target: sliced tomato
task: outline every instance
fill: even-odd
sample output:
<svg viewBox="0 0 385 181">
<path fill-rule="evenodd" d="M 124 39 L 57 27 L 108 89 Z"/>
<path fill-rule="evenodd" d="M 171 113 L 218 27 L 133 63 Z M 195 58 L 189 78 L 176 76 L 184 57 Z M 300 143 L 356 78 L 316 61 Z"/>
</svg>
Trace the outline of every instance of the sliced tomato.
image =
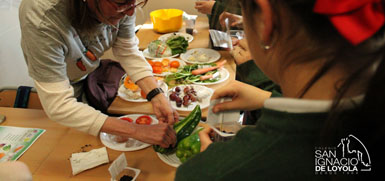
<svg viewBox="0 0 385 181">
<path fill-rule="evenodd" d="M 139 124 L 146 125 L 150 125 L 152 122 L 152 118 L 150 116 L 144 115 L 142 116 L 141 116 L 136 119 L 136 123 Z"/>
<path fill-rule="evenodd" d="M 130 123 L 134 121 L 130 118 L 128 117 L 123 117 L 119 119 L 124 120 L 130 122 Z"/>
<path fill-rule="evenodd" d="M 179 68 L 180 64 L 178 61 L 173 61 L 170 63 L 170 67 L 175 68 Z"/>
</svg>

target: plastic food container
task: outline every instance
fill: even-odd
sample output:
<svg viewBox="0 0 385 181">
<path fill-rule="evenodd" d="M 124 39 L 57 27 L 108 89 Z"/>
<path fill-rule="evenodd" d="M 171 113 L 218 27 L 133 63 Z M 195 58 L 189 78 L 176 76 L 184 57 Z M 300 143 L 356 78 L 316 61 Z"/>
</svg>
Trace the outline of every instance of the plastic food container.
<svg viewBox="0 0 385 181">
<path fill-rule="evenodd" d="M 116 178 L 111 178 L 111 181 L 128 180 L 135 181 L 139 174 L 140 174 L 141 170 L 135 168 L 129 167 L 125 167 L 125 169 L 121 172 L 119 174 Z"/>
<path fill-rule="evenodd" d="M 151 12 L 150 15 L 151 20 L 153 24 L 153 28 L 156 32 L 163 33 L 175 32 L 181 29 L 183 21 L 182 17 L 183 11 L 178 9 L 160 9 Z"/>
<path fill-rule="evenodd" d="M 235 122 L 227 122 L 220 125 L 219 123 L 214 126 L 214 142 L 224 142 L 232 139 L 241 128 L 242 128 L 241 125 Z M 220 127 L 222 126 L 222 131 L 219 130 L 221 129 Z"/>
</svg>

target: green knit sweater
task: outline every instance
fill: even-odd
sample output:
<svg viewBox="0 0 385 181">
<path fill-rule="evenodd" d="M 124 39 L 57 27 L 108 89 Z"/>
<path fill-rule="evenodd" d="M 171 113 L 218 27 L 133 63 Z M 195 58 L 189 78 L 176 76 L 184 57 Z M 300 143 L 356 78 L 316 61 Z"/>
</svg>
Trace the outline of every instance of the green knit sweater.
<svg viewBox="0 0 385 181">
<path fill-rule="evenodd" d="M 262 116 L 258 121 L 256 126 L 244 128 L 238 132 L 235 138 L 227 142 L 217 142 L 210 145 L 207 150 L 197 155 L 179 167 L 176 174 L 175 181 L 191 181 L 195 180 L 204 181 L 227 180 L 231 181 L 238 180 L 317 180 L 325 179 L 321 176 L 315 175 L 314 164 L 314 150 L 317 144 L 322 123 L 327 118 L 327 113 L 303 113 L 299 114 L 276 111 L 264 108 L 262 111 Z"/>
</svg>

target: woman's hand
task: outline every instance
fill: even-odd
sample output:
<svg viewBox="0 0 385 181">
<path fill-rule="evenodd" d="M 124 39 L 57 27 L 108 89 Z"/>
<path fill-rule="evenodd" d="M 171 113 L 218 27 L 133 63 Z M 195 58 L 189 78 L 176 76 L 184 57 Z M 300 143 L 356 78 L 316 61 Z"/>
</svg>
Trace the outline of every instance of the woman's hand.
<svg viewBox="0 0 385 181">
<path fill-rule="evenodd" d="M 209 145 L 213 142 L 210 137 L 211 137 L 211 136 L 213 132 L 213 130 L 208 126 L 206 127 L 198 133 L 199 135 L 199 136 L 201 143 L 201 148 L 200 152 L 202 152 L 206 150 Z"/>
<path fill-rule="evenodd" d="M 212 11 L 212 9 L 215 3 L 215 1 L 197 1 L 199 2 L 195 2 L 195 10 L 196 8 L 198 12 L 205 14 L 210 15 Z"/>
<path fill-rule="evenodd" d="M 243 17 L 239 15 L 234 14 L 226 12 L 223 12 L 219 17 L 220 25 L 221 23 L 222 28 L 225 28 L 226 27 L 225 23 L 225 19 L 229 18 L 229 25 L 232 27 L 242 27 L 243 25 Z"/>
<path fill-rule="evenodd" d="M 151 144 L 159 145 L 165 148 L 169 147 L 171 145 L 175 146 L 176 142 L 176 134 L 173 126 L 165 123 L 160 122 L 159 124 L 147 125 L 142 125 L 133 123 L 129 123 L 126 121 L 113 117 L 108 117 L 104 123 L 100 131 L 105 132 L 111 134 L 117 135 L 118 139 L 122 139 L 119 141 L 124 141 L 125 138 L 133 138 L 140 141 Z"/>
<path fill-rule="evenodd" d="M 242 64 L 252 59 L 246 40 L 247 39 L 241 39 L 243 40 L 239 40 L 238 45 L 233 47 L 235 48 L 230 52 L 231 54 L 234 58 L 237 65 L 238 65 Z"/>
<path fill-rule="evenodd" d="M 158 95 L 154 97 L 151 101 L 153 108 L 155 114 L 158 120 L 164 123 L 169 123 L 167 124 L 172 125 L 179 120 L 179 115 L 175 109 L 173 109 L 170 103 L 167 99 L 164 94 L 158 94 Z"/>
<path fill-rule="evenodd" d="M 168 124 L 172 125 L 179 120 L 179 116 L 177 112 L 172 108 L 170 103 L 166 97 L 162 92 L 151 99 L 152 106 L 155 114 L 157 118 L 160 122 L 168 123 Z M 155 78 L 151 76 L 142 79 L 136 82 L 137 84 L 146 94 L 158 86 L 157 82 Z"/>
<path fill-rule="evenodd" d="M 225 102 L 217 104 L 213 108 L 213 112 L 215 113 L 228 110 L 254 110 L 258 109 L 262 107 L 266 99 L 270 98 L 272 92 L 262 90 L 262 89 L 237 81 L 233 81 L 221 88 L 216 90 L 213 95 L 211 99 L 216 99 L 224 97 L 228 97 L 232 98 L 232 101 Z"/>
<path fill-rule="evenodd" d="M 168 148 L 170 145 L 175 146 L 176 142 L 176 134 L 174 130 L 172 125 L 167 124 L 163 123 L 159 123 L 159 124 L 150 125 L 146 125 L 132 124 L 132 125 L 135 130 L 135 134 L 131 136 L 133 138 L 149 144 L 160 145 L 161 147 Z"/>
</svg>

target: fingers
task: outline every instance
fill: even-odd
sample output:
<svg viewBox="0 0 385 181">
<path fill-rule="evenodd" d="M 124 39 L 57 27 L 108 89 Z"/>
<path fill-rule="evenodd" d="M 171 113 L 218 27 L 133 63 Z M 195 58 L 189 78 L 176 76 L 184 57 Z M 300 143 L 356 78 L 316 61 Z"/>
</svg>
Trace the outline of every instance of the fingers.
<svg viewBox="0 0 385 181">
<path fill-rule="evenodd" d="M 162 126 L 165 126 L 163 132 L 164 130 L 164 133 L 162 137 L 161 143 L 159 144 L 161 147 L 168 148 L 171 144 L 174 147 L 176 143 L 176 135 L 174 130 L 171 125 L 167 125 L 163 123 L 160 123 L 164 125 Z"/>
<path fill-rule="evenodd" d="M 234 27 L 238 25 L 240 23 L 236 21 L 234 21 L 229 25 L 233 27 Z"/>
<path fill-rule="evenodd" d="M 237 94 L 236 93 L 231 85 L 230 84 L 226 86 L 216 90 L 211 98 L 211 100 L 213 100 L 224 97 L 233 97 Z"/>
<path fill-rule="evenodd" d="M 248 50 L 248 45 L 246 39 L 241 39 L 239 42 L 239 46 L 244 49 L 247 50 Z"/>
<path fill-rule="evenodd" d="M 238 102 L 240 101 L 236 101 L 236 100 L 234 101 L 230 101 L 217 104 L 214 106 L 212 111 L 215 113 L 224 111 L 233 110 L 237 110 L 239 109 L 239 105 L 240 105 L 242 104 Z"/>
<path fill-rule="evenodd" d="M 199 132 L 199 137 L 201 141 L 201 150 L 199 151 L 203 152 L 212 142 L 212 140 L 211 140 L 209 135 L 212 130 L 210 127 L 206 127 L 206 128 Z"/>
<path fill-rule="evenodd" d="M 177 111 L 175 109 L 173 112 L 174 116 L 174 120 L 173 124 L 174 124 L 179 121 L 179 115 Z"/>
<path fill-rule="evenodd" d="M 166 115 L 167 113 L 167 122 L 169 125 L 173 125 L 175 121 L 174 119 L 174 115 L 173 111 L 169 110 L 171 111 L 167 111 Z"/>
<path fill-rule="evenodd" d="M 160 122 L 166 123 L 165 122 L 167 121 L 165 117 L 163 116 L 161 112 L 156 109 L 154 109 L 154 112 L 156 117 L 159 121 Z"/>
</svg>

